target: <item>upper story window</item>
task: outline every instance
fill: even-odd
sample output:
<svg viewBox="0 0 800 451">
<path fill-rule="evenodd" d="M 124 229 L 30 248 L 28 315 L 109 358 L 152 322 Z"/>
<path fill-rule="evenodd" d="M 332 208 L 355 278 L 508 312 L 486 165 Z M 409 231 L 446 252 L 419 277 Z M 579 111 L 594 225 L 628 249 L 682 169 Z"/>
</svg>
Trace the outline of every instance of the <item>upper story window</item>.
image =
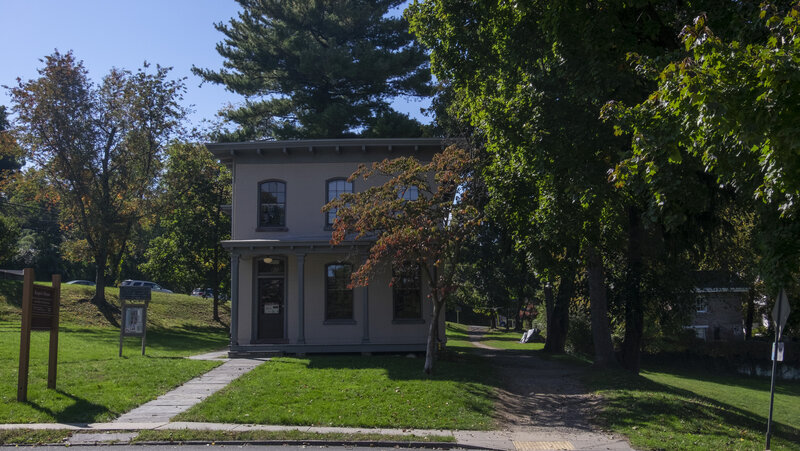
<svg viewBox="0 0 800 451">
<path fill-rule="evenodd" d="M 353 320 L 353 289 L 348 287 L 351 281 L 352 267 L 349 263 L 336 263 L 326 265 L 326 285 L 325 308 L 325 320 Z"/>
<path fill-rule="evenodd" d="M 341 194 L 353 192 L 353 184 L 345 179 L 343 178 L 338 178 L 327 181 L 326 190 L 326 196 L 327 202 L 337 199 Z M 326 213 L 325 223 L 326 227 L 332 226 L 337 212 L 335 208 Z"/>
<path fill-rule="evenodd" d="M 398 194 L 399 198 L 410 201 L 417 201 L 419 194 L 418 188 L 414 185 L 403 188 L 400 189 Z"/>
<path fill-rule="evenodd" d="M 286 183 L 279 181 L 272 180 L 259 183 L 259 217 L 258 226 L 267 228 L 278 227 L 286 227 Z"/>
<path fill-rule="evenodd" d="M 698 313 L 707 313 L 708 311 L 708 298 L 705 296 L 700 295 L 698 296 L 697 296 L 695 301 L 696 311 Z"/>
<path fill-rule="evenodd" d="M 395 273 L 393 287 L 393 320 L 422 320 L 421 276 L 420 267 L 416 266 L 414 269 Z"/>
</svg>

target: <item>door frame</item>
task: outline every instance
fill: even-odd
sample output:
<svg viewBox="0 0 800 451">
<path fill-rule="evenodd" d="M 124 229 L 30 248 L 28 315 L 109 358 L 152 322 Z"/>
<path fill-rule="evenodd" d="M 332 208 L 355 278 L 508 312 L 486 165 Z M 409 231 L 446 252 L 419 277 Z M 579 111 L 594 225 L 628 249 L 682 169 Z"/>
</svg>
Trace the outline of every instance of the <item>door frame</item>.
<svg viewBox="0 0 800 451">
<path fill-rule="evenodd" d="M 251 344 L 283 344 L 288 343 L 288 308 L 289 304 L 288 289 L 288 280 L 289 264 L 287 255 L 275 254 L 272 255 L 267 254 L 252 258 L 252 288 L 251 311 Z M 259 307 L 258 278 L 258 261 L 267 257 L 283 261 L 285 270 L 283 275 L 284 285 L 283 332 L 283 338 L 278 338 L 262 339 L 258 338 L 259 326 Z M 281 276 L 271 276 L 270 277 L 278 278 Z"/>
</svg>

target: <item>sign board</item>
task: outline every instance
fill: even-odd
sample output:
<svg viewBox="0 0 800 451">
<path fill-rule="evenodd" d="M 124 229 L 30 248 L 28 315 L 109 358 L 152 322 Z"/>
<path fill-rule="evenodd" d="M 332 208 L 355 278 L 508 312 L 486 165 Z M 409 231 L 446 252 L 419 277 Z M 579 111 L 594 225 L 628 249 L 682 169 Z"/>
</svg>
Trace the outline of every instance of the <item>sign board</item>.
<svg viewBox="0 0 800 451">
<path fill-rule="evenodd" d="M 134 300 L 151 301 L 151 291 L 150 287 L 121 286 L 120 291 L 119 298 L 126 300 Z"/>
<path fill-rule="evenodd" d="M 33 285 L 32 302 L 31 330 L 38 331 L 47 331 L 51 330 L 55 309 L 54 303 L 57 302 L 54 298 L 54 289 L 50 287 L 40 286 Z"/>
<path fill-rule="evenodd" d="M 50 331 L 48 366 L 48 376 L 47 387 L 54 390 L 56 386 L 58 340 L 61 275 L 52 275 L 52 287 L 39 286 L 34 284 L 35 276 L 32 268 L 26 268 L 23 272 L 23 280 L 22 317 L 19 360 L 17 400 L 21 402 L 27 401 L 27 392 L 30 355 L 31 331 Z"/>
<path fill-rule="evenodd" d="M 263 306 L 264 314 L 279 314 L 280 312 L 280 305 L 276 303 L 265 303 Z"/>
<path fill-rule="evenodd" d="M 145 356 L 146 342 L 147 308 L 151 297 L 151 287 L 135 287 L 125 286 L 120 288 L 121 316 L 121 322 L 119 344 L 119 357 L 122 357 L 123 341 L 124 336 L 141 337 L 141 353 Z M 133 300 L 135 303 L 128 303 L 127 300 Z"/>
<path fill-rule="evenodd" d="M 143 305 L 126 305 L 122 313 L 123 319 L 123 335 L 128 336 L 140 336 L 144 334 L 145 326 L 145 317 L 146 307 Z"/>
<path fill-rule="evenodd" d="M 784 358 L 785 349 L 784 342 L 779 342 L 777 343 L 773 343 L 772 354 L 772 360 L 774 361 L 783 362 Z"/>
</svg>

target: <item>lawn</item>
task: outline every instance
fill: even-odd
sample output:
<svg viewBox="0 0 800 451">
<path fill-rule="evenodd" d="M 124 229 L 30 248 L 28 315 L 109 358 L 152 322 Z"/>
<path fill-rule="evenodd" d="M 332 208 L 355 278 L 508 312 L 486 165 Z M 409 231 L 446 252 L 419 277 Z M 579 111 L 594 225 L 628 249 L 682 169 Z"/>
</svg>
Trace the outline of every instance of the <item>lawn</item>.
<svg viewBox="0 0 800 451">
<path fill-rule="evenodd" d="M 451 354 L 436 362 L 434 375 L 428 378 L 422 373 L 423 361 L 419 358 L 412 359 L 396 355 L 355 356 L 341 355 L 335 356 L 325 355 L 302 358 L 278 358 L 262 365 L 175 419 L 181 421 L 220 422 L 295 425 L 440 429 L 493 429 L 493 375 L 489 363 L 473 355 Z"/>
<path fill-rule="evenodd" d="M 164 393 L 188 380 L 217 366 L 217 362 L 187 360 L 182 357 L 222 348 L 227 344 L 226 328 L 204 317 L 207 305 L 201 305 L 202 299 L 181 295 L 154 294 L 148 317 L 147 356 L 141 356 L 140 339 L 126 338 L 123 358 L 118 357 L 119 329 L 111 325 L 112 320 L 119 321 L 118 310 L 110 310 L 108 317 L 88 300 L 92 290 L 87 287 L 62 285 L 62 320 L 60 331 L 57 388 L 53 390 L 46 389 L 47 360 L 49 332 L 32 332 L 28 395 L 28 402 L 20 403 L 16 401 L 19 349 L 19 282 L 0 281 L 0 423 L 67 422 L 79 423 L 108 421 L 127 411 Z M 113 308 L 118 291 L 110 287 L 107 291 Z M 197 305 L 197 309 L 182 313 L 175 311 L 189 305 Z"/>
<path fill-rule="evenodd" d="M 628 436 L 634 446 L 647 449 L 763 449 L 769 403 L 769 379 L 698 370 L 685 370 L 661 366 L 657 370 L 643 371 L 639 377 L 621 372 L 590 372 L 587 379 L 590 386 L 605 397 L 606 407 L 597 419 L 601 425 Z M 772 449 L 800 449 L 800 382 L 780 382 L 775 398 L 774 423 Z"/>
<path fill-rule="evenodd" d="M 507 332 L 505 329 L 489 329 L 482 337 L 480 341 L 484 344 L 498 349 L 511 350 L 541 350 L 544 346 L 544 342 L 539 342 L 519 343 L 522 333 L 511 330 Z M 461 351 L 468 351 L 475 348 L 469 342 L 470 336 L 468 332 L 468 326 L 463 324 L 448 322 L 447 327 L 448 347 Z"/>
</svg>

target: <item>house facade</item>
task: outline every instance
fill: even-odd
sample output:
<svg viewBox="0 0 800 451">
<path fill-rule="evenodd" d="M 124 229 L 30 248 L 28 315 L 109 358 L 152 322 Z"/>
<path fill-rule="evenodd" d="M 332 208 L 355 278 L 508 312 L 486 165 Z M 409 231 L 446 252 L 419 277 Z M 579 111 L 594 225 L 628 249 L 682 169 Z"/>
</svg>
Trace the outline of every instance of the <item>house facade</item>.
<svg viewBox="0 0 800 451">
<path fill-rule="evenodd" d="M 749 293 L 749 287 L 736 275 L 722 271 L 696 271 L 693 275 L 695 282 L 695 311 L 689 328 L 693 329 L 698 338 L 705 341 L 729 341 L 744 340 L 744 318 L 742 312 L 742 308 Z"/>
<path fill-rule="evenodd" d="M 390 261 L 372 278 L 369 286 L 349 288 L 350 275 L 365 259 L 371 243 L 365 240 L 346 241 L 336 246 L 330 244 L 331 228 L 336 212 L 323 213 L 320 208 L 342 193 L 363 191 L 372 183 L 379 184 L 382 180 L 346 180 L 360 165 L 400 156 L 411 156 L 426 161 L 443 148 L 441 139 L 362 139 L 277 141 L 207 144 L 207 149 L 232 170 L 233 184 L 231 239 L 222 243 L 231 253 L 231 355 L 275 351 L 293 353 L 320 352 L 424 352 L 432 314 L 432 303 L 426 298 L 429 291 L 418 273 L 395 274 L 395 283 L 391 284 L 393 268 Z M 444 340 L 444 318 L 441 314 L 440 338 Z M 401 194 L 413 199 L 416 193 L 404 189 Z"/>
</svg>

